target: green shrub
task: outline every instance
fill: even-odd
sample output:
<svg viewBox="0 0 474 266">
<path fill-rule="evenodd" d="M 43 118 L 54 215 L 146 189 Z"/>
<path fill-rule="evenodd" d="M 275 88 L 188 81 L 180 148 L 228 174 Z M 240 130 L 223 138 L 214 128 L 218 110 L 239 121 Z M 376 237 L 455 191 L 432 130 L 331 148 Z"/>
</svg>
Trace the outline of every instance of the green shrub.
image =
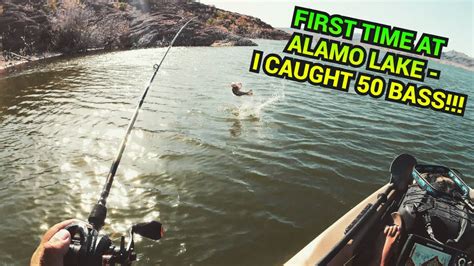
<svg viewBox="0 0 474 266">
<path fill-rule="evenodd" d="M 125 11 L 127 7 L 127 3 L 121 2 L 119 4 L 119 10 L 124 11 Z M 125 0 L 121 0 L 123 1 Z"/>
</svg>

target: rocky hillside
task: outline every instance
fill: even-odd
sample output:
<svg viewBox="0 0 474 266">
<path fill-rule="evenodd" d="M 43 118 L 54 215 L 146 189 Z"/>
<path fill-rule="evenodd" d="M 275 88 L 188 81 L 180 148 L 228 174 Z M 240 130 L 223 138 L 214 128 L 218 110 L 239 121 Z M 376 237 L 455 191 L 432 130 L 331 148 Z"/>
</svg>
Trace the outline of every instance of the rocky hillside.
<svg viewBox="0 0 474 266">
<path fill-rule="evenodd" d="M 474 59 L 463 53 L 452 50 L 453 51 L 443 52 L 440 60 L 450 62 L 454 65 L 459 66 L 463 66 L 468 69 L 473 70 L 474 70 Z"/>
<path fill-rule="evenodd" d="M 187 46 L 239 46 L 256 45 L 250 39 L 254 38 L 277 39 L 287 39 L 290 34 L 276 29 L 256 18 L 227 11 L 189 0 L 33 0 L 1 0 L 0 5 L 0 49 L 26 55 L 48 52 L 72 53 L 86 51 L 92 49 L 126 49 L 161 46 L 167 45 L 179 28 L 187 20 L 195 16 L 194 21 L 184 30 L 181 37 L 177 40 L 176 45 Z"/>
</svg>

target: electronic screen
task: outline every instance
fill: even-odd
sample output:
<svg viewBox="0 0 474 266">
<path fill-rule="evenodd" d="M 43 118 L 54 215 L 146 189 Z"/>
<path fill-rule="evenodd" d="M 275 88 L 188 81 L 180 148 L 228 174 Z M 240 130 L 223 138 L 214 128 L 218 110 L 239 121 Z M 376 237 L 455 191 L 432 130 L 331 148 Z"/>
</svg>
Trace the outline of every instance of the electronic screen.
<svg viewBox="0 0 474 266">
<path fill-rule="evenodd" d="M 440 244 L 432 240 L 417 235 L 409 234 L 401 252 L 396 265 L 417 266 L 437 266 L 444 265 L 442 266 L 461 265 L 467 265 L 468 257 L 466 253 L 462 251 L 449 246 Z"/>
<path fill-rule="evenodd" d="M 405 264 L 405 265 L 416 266 L 423 266 L 427 265 L 434 266 L 448 266 L 452 256 L 449 254 L 424 245 L 419 243 L 414 243 L 414 244 Z"/>
</svg>

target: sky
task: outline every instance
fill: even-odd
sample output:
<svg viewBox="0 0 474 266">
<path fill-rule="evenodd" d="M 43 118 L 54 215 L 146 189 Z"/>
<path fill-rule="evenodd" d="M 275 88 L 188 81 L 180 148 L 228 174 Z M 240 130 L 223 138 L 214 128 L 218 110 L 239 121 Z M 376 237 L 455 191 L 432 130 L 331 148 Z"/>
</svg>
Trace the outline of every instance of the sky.
<svg viewBox="0 0 474 266">
<path fill-rule="evenodd" d="M 399 1 L 377 0 L 352 1 L 348 0 L 242 0 L 201 0 L 202 3 L 213 5 L 223 9 L 257 17 L 275 27 L 290 27 L 291 19 L 295 5 L 306 7 L 313 9 L 324 11 L 330 14 L 337 14 L 371 21 L 417 31 L 419 36 L 423 32 L 449 38 L 449 44 L 443 51 L 457 50 L 474 58 L 474 0 L 447 0 L 443 1 L 421 0 L 416 1 L 403 0 Z"/>
</svg>

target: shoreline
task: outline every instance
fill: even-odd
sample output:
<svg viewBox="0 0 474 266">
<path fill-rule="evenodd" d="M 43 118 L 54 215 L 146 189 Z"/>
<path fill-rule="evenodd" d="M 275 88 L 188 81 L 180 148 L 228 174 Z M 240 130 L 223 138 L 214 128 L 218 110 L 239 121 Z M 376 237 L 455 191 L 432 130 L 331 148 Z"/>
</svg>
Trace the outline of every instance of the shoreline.
<svg viewBox="0 0 474 266">
<path fill-rule="evenodd" d="M 140 49 L 165 48 L 168 46 L 155 46 L 153 47 L 141 47 L 126 49 L 117 49 L 95 48 L 88 49 L 87 51 L 69 54 L 58 53 L 48 52 L 43 54 L 23 56 L 22 55 L 23 59 L 16 58 L 7 60 L 4 58 L 3 53 L 0 53 L 0 77 L 2 77 L 37 63 L 43 62 L 47 60 L 53 59 L 57 59 L 63 57 L 80 57 L 98 53 L 106 53 L 122 51 L 128 51 Z M 181 46 L 184 47 L 211 47 L 215 48 L 230 47 L 237 47 L 235 44 L 227 42 L 221 42 L 214 45 L 206 46 Z M 175 47 L 180 47 L 179 45 Z"/>
<path fill-rule="evenodd" d="M 33 64 L 39 63 L 49 59 L 55 59 L 67 56 L 67 55 L 60 53 L 43 53 L 45 54 L 38 55 L 28 56 L 23 59 L 17 59 L 5 60 L 4 56 L 0 54 L 0 77 L 5 76 L 23 68 L 25 68 Z M 461 64 L 447 60 L 441 59 L 432 59 L 434 62 L 458 68 L 465 69 L 463 70 L 474 72 L 474 68 Z M 125 50 L 118 49 L 114 50 L 100 49 L 90 49 L 88 51 L 71 55 L 69 56 L 84 56 L 89 55 L 95 53 L 105 53 L 112 52 L 121 51 L 136 50 L 134 49 L 123 49 Z M 210 47 L 232 47 L 232 45 L 216 45 L 214 46 L 207 46 Z"/>
<path fill-rule="evenodd" d="M 459 63 L 447 60 L 441 59 L 433 59 L 432 58 L 433 62 L 439 63 L 445 65 L 453 66 L 454 67 L 463 69 L 469 71 L 474 72 L 474 67 L 470 67 Z"/>
<path fill-rule="evenodd" d="M 27 67 L 32 64 L 44 61 L 49 59 L 58 58 L 64 55 L 60 53 L 45 53 L 45 54 L 29 56 L 26 57 L 21 59 L 14 59 L 6 60 L 3 55 L 0 55 L 0 77 L 3 76 L 7 75 L 20 69 L 20 68 Z"/>
</svg>

